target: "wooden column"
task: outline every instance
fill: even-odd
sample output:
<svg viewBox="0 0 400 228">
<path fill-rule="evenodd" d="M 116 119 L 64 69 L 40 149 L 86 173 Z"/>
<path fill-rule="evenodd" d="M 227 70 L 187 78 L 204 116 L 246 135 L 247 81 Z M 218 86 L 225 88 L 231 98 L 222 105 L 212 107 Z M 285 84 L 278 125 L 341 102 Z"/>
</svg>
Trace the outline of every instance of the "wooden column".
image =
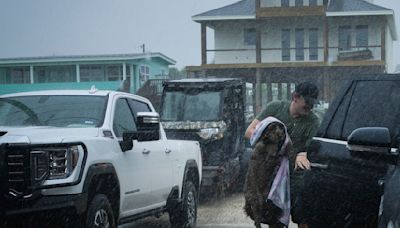
<svg viewBox="0 0 400 228">
<path fill-rule="evenodd" d="M 261 111 L 262 107 L 262 103 L 261 105 L 262 99 L 261 80 L 261 73 L 262 69 L 258 67 L 257 69 L 256 67 L 256 89 L 257 87 L 256 94 L 256 107 L 257 107 L 256 111 L 257 113 Z M 261 34 L 260 30 L 257 25 L 256 28 L 256 54 L 256 63 L 259 64 L 261 63 Z"/>
<path fill-rule="evenodd" d="M 206 25 L 205 23 L 201 23 L 201 54 L 202 64 L 207 64 L 207 38 L 206 29 Z"/>
<path fill-rule="evenodd" d="M 324 61 L 325 63 L 328 62 L 329 58 L 329 35 L 328 18 L 326 17 L 324 17 L 324 33 L 323 37 L 324 41 Z"/>
<path fill-rule="evenodd" d="M 331 76 L 325 73 L 324 72 L 323 79 L 323 91 L 322 95 L 324 96 L 321 98 L 327 102 L 330 102 L 331 98 L 330 99 L 331 88 L 332 90 L 331 81 Z"/>
<path fill-rule="evenodd" d="M 287 92 L 286 97 L 287 95 L 287 100 L 289 100 L 290 102 L 291 98 L 291 83 L 287 83 Z"/>
<path fill-rule="evenodd" d="M 272 93 L 272 83 L 270 79 L 269 80 L 268 79 L 266 83 L 267 89 L 267 102 L 271 102 L 273 98 Z"/>
<path fill-rule="evenodd" d="M 262 62 L 261 53 L 261 32 L 259 27 L 257 25 L 256 32 L 256 63 L 260 63 Z"/>
<path fill-rule="evenodd" d="M 386 49 L 385 51 L 386 47 L 386 23 L 381 23 L 383 24 L 381 28 L 381 59 L 382 61 L 386 61 Z"/>
<path fill-rule="evenodd" d="M 282 83 L 278 83 L 278 100 L 282 100 L 283 99 L 282 88 Z"/>
<path fill-rule="evenodd" d="M 261 104 L 262 91 L 261 90 L 261 70 L 260 68 L 256 68 L 256 94 L 255 92 L 256 99 L 255 104 L 256 102 L 256 113 L 259 113 L 261 110 L 262 105 Z"/>
</svg>

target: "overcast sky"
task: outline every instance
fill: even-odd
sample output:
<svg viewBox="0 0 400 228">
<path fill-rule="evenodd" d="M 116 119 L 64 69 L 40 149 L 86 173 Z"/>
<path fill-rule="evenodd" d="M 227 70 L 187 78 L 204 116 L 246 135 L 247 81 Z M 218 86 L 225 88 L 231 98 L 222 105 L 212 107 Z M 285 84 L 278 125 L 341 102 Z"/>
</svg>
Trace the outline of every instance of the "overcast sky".
<svg viewBox="0 0 400 228">
<path fill-rule="evenodd" d="M 181 68 L 188 65 L 199 65 L 201 61 L 200 48 L 200 25 L 191 20 L 191 16 L 200 13 L 236 2 L 238 0 L 0 0 L 0 58 L 60 55 L 112 54 L 135 53 L 141 52 L 140 45 L 144 43 L 147 51 L 160 52 L 177 61 L 177 67 Z M 397 29 L 400 36 L 400 4 L 399 0 L 374 0 L 375 3 L 395 10 Z M 400 63 L 400 49 L 397 41 L 395 48 L 397 62 Z"/>
</svg>

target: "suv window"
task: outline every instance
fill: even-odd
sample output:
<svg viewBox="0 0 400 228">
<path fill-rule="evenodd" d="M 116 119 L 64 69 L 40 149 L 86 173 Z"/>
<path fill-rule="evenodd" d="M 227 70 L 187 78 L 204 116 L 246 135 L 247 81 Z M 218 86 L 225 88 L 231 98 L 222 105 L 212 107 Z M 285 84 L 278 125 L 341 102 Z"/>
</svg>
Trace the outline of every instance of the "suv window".
<svg viewBox="0 0 400 228">
<path fill-rule="evenodd" d="M 118 99 L 117 102 L 115 110 L 113 125 L 113 129 L 116 136 L 118 137 L 122 137 L 123 132 L 128 131 L 136 131 L 136 124 L 134 120 L 134 117 L 126 99 Z"/>
<path fill-rule="evenodd" d="M 388 127 L 393 138 L 399 134 L 400 124 L 400 112 L 399 108 L 400 102 L 400 85 L 398 81 L 359 81 L 354 83 L 347 92 L 335 113 L 327 129 L 327 138 L 346 140 L 353 130 L 362 127 Z M 397 142 L 393 139 L 393 143 Z"/>
<path fill-rule="evenodd" d="M 343 133 L 342 132 L 343 138 L 347 138 L 354 129 L 361 127 L 386 127 L 389 129 L 392 136 L 396 133 L 399 126 L 400 120 L 398 115 L 399 111 L 400 97 L 400 87 L 398 81 L 362 81 L 357 83 L 347 114 L 344 124 Z"/>
<path fill-rule="evenodd" d="M 344 121 L 349 104 L 350 103 L 353 92 L 354 91 L 355 83 L 349 88 L 349 89 L 345 95 L 340 103 L 338 108 L 333 116 L 329 125 L 327 129 L 327 133 L 326 137 L 333 139 L 342 139 L 341 136 Z"/>
</svg>

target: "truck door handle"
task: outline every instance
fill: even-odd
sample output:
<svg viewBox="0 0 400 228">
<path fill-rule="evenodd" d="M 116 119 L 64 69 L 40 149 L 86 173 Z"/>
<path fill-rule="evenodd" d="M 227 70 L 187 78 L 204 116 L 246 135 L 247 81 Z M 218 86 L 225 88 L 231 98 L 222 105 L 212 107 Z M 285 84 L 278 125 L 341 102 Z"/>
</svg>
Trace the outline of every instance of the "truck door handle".
<svg viewBox="0 0 400 228">
<path fill-rule="evenodd" d="M 327 169 L 328 167 L 328 165 L 327 164 L 315 163 L 310 163 L 310 166 L 313 168 Z"/>
<path fill-rule="evenodd" d="M 166 149 L 165 152 L 166 153 L 168 154 L 172 152 L 172 150 L 170 149 Z"/>
<path fill-rule="evenodd" d="M 142 153 L 145 154 L 149 154 L 150 152 L 151 151 L 147 149 L 143 149 Z"/>
</svg>

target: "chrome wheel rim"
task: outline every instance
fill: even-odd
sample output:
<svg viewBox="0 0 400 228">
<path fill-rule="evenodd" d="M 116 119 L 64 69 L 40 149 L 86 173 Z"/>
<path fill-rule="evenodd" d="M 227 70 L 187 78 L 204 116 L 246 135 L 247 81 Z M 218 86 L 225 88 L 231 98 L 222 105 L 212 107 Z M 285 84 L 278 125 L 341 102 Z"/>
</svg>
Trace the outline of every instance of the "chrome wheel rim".
<svg viewBox="0 0 400 228">
<path fill-rule="evenodd" d="M 95 214 L 94 223 L 95 227 L 104 228 L 109 228 L 110 226 L 110 225 L 107 212 L 103 209 L 99 209 Z"/>
</svg>

